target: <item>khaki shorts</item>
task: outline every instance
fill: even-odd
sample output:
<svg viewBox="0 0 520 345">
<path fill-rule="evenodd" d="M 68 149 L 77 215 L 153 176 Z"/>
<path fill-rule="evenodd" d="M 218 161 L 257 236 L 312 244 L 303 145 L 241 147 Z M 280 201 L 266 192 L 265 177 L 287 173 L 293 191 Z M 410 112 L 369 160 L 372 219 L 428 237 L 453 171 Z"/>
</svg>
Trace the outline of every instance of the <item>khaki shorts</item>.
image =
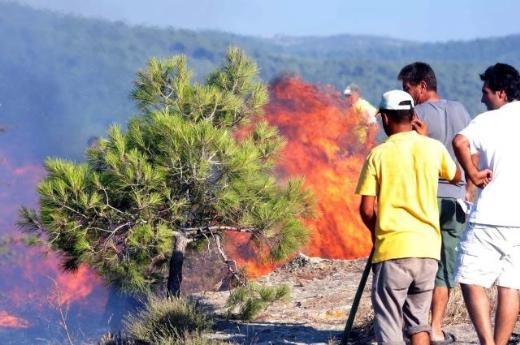
<svg viewBox="0 0 520 345">
<path fill-rule="evenodd" d="M 385 261 L 373 264 L 372 270 L 373 272 L 372 301 L 375 314 L 374 323 L 376 341 L 380 344 L 405 345 L 403 333 L 409 336 L 421 332 L 430 330 L 428 319 L 435 277 L 438 267 L 438 260 L 426 258 L 405 258 Z"/>
<path fill-rule="evenodd" d="M 520 289 L 520 227 L 507 227 L 469 223 L 461 239 L 458 249 L 457 266 L 455 277 L 458 283 L 476 285 L 487 288 L 491 287 L 494 282 L 498 286 L 516 289 Z"/>
</svg>

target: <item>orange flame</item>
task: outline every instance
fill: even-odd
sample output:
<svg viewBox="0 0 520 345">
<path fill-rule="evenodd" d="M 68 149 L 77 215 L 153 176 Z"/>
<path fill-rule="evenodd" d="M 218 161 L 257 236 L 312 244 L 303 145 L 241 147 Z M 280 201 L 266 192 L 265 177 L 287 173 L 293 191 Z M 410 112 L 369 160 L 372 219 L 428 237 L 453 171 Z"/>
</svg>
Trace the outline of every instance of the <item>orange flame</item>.
<svg viewBox="0 0 520 345">
<path fill-rule="evenodd" d="M 354 192 L 365 155 L 373 143 L 363 141 L 367 138 L 366 127 L 362 126 L 360 114 L 348 109 L 337 92 L 331 87 L 320 88 L 303 82 L 300 78 L 283 78 L 271 87 L 271 101 L 266 110 L 267 118 L 270 123 L 278 127 L 287 140 L 280 168 L 283 173 L 290 176 L 299 175 L 305 177 L 306 185 L 312 189 L 316 197 L 317 205 L 317 217 L 305 221 L 312 234 L 312 239 L 305 251 L 309 255 L 327 258 L 355 258 L 368 255 L 371 247 L 370 237 L 358 214 L 359 199 Z"/>
<path fill-rule="evenodd" d="M 88 297 L 96 287 L 102 285 L 101 278 L 97 275 L 85 265 L 81 265 L 75 273 L 63 273 L 57 276 L 56 281 L 56 288 L 53 296 L 56 302 L 61 305 L 62 304 L 81 301 Z M 106 304 L 106 301 L 102 299 L 101 304 L 102 305 Z M 91 303 L 94 301 L 88 301 Z"/>
<path fill-rule="evenodd" d="M 29 327 L 29 322 L 23 319 L 9 314 L 5 311 L 0 310 L 0 328 L 25 328 Z"/>
<path fill-rule="evenodd" d="M 304 252 L 309 255 L 327 258 L 347 259 L 367 256 L 371 247 L 370 235 L 358 215 L 359 197 L 354 194 L 355 189 L 364 158 L 373 143 L 368 138 L 367 128 L 362 124 L 361 115 L 348 108 L 337 91 L 330 87 L 321 87 L 307 83 L 296 77 L 284 77 L 275 81 L 270 88 L 270 101 L 266 108 L 265 117 L 270 124 L 276 126 L 287 141 L 277 171 L 281 179 L 293 176 L 304 176 L 305 185 L 313 191 L 316 199 L 317 213 L 315 219 L 305 219 L 306 226 L 311 230 L 311 240 Z M 271 270 L 274 266 L 262 264 L 231 254 L 253 276 L 263 275 Z M 243 239 L 233 236 L 233 240 L 242 243 Z"/>
<path fill-rule="evenodd" d="M 228 231 L 226 234 L 225 249 L 226 253 L 236 262 L 237 266 L 244 270 L 247 276 L 252 277 L 256 277 L 264 275 L 272 271 L 276 266 L 275 264 L 263 259 L 266 255 L 261 255 L 249 244 L 251 234 Z"/>
</svg>

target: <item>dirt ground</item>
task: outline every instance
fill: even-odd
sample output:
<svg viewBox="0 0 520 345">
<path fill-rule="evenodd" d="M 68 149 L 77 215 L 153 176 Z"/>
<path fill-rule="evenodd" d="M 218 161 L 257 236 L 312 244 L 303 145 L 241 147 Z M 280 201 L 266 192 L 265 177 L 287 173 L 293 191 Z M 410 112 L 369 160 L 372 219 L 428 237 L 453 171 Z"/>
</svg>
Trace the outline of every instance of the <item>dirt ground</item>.
<svg viewBox="0 0 520 345">
<path fill-rule="evenodd" d="M 287 302 L 270 305 L 254 322 L 234 322 L 223 319 L 216 324 L 217 338 L 241 344 L 336 344 L 341 337 L 360 278 L 365 265 L 365 260 L 330 260 L 300 256 L 283 267 L 258 280 L 262 284 L 271 285 L 288 284 L 291 288 L 291 299 Z M 449 305 L 445 329 L 456 336 L 457 344 L 478 344 L 477 336 L 466 314 L 460 291 L 455 291 Z M 369 297 L 371 277 L 369 277 L 356 317 L 352 344 L 371 344 L 370 330 L 372 311 Z M 228 292 L 206 292 L 196 295 L 203 303 L 209 306 L 219 315 L 224 315 L 224 305 L 229 294 Z M 520 323 L 518 323 L 515 332 L 520 331 Z"/>
</svg>

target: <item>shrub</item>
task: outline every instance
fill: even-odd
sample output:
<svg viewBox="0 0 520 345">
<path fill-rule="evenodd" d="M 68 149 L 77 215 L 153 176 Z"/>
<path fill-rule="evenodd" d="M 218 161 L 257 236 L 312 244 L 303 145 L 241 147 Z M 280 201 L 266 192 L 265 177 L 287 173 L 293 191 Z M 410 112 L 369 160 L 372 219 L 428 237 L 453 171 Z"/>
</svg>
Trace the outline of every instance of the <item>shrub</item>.
<svg viewBox="0 0 520 345">
<path fill-rule="evenodd" d="M 175 297 L 165 297 L 163 298 L 152 296 L 148 300 L 144 309 L 132 315 L 128 316 L 125 320 L 125 329 L 130 337 L 144 344 L 174 344 L 174 341 L 179 341 L 189 336 L 193 333 L 199 334 L 203 331 L 211 327 L 212 321 L 201 312 L 194 303 L 184 299 Z"/>
<path fill-rule="evenodd" d="M 253 283 L 251 283 L 234 290 L 231 294 L 226 303 L 226 308 L 229 316 L 233 316 L 243 320 L 252 320 L 261 312 L 267 308 L 273 302 L 290 298 L 290 290 L 287 285 L 273 286 L 263 286 Z"/>
</svg>

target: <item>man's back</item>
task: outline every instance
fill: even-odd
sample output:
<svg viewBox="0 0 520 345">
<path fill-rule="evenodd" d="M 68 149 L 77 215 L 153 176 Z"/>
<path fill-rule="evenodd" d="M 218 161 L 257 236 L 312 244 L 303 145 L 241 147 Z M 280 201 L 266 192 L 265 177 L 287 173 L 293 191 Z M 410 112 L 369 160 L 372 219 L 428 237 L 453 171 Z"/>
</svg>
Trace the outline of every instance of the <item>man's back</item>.
<svg viewBox="0 0 520 345">
<path fill-rule="evenodd" d="M 439 259 L 440 247 L 440 239 L 439 218 L 437 202 L 437 182 L 440 174 L 446 178 L 452 178 L 456 169 L 455 163 L 451 160 L 447 151 L 438 141 L 420 135 L 413 131 L 393 134 L 383 143 L 374 148 L 367 158 L 356 193 L 363 195 L 378 195 L 378 214 L 376 228 L 376 252 L 374 258 L 374 262 L 406 257 L 426 257 Z"/>
<path fill-rule="evenodd" d="M 520 146 L 520 135 L 517 131 L 520 127 L 520 101 L 515 101 L 504 105 L 498 109 L 485 112 L 477 116 L 461 133 L 469 139 L 472 149 L 480 153 L 480 168 L 485 169 L 491 169 L 493 173 L 490 183 L 483 189 L 479 191 L 479 195 L 470 219 L 474 223 L 508 226 L 520 226 L 520 213 L 517 209 L 517 204 L 514 200 L 520 195 L 520 187 L 517 176 L 520 170 L 520 159 L 518 159 L 518 150 Z"/>
<path fill-rule="evenodd" d="M 471 119 L 468 113 L 462 104 L 458 102 L 442 99 L 429 101 L 416 105 L 415 110 L 418 117 L 428 125 L 428 136 L 441 142 L 447 149 L 452 159 L 456 162 L 456 159 L 451 142 L 454 136 L 468 125 Z M 464 198 L 465 194 L 465 181 L 463 180 L 457 185 L 450 184 L 445 180 L 439 180 L 438 197 Z"/>
<path fill-rule="evenodd" d="M 376 119 L 377 109 L 366 100 L 362 98 L 360 98 L 353 104 L 353 108 L 357 111 L 361 113 L 365 118 L 364 117 L 365 124 L 374 124 L 378 121 Z"/>
</svg>

